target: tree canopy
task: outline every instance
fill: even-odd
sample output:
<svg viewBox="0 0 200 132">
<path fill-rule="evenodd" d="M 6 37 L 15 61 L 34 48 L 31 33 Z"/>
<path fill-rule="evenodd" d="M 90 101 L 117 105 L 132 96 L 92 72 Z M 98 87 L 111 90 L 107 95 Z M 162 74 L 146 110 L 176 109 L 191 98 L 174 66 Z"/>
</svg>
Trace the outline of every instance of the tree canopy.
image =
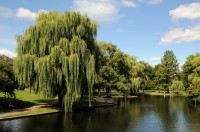
<svg viewBox="0 0 200 132">
<path fill-rule="evenodd" d="M 17 87 L 18 89 L 18 85 L 16 81 L 15 80 L 15 79 L 12 67 L 12 59 L 9 58 L 5 56 L 0 56 L 0 92 L 2 92 L 9 96 L 14 97 L 15 97 L 14 91 Z"/>
<path fill-rule="evenodd" d="M 137 62 L 137 61 L 136 57 L 128 55 L 124 53 L 114 45 L 111 43 L 102 42 L 98 42 L 99 52 L 99 72 L 97 76 L 96 87 L 101 88 L 111 89 L 115 89 L 125 94 L 137 94 L 139 91 L 139 89 L 146 89 L 149 87 L 153 87 L 153 76 L 154 78 L 153 72 L 153 68 L 148 64 L 144 62 Z"/>
<path fill-rule="evenodd" d="M 92 90 L 94 82 L 95 77 L 96 57 L 96 52 L 95 39 L 97 31 L 97 23 L 89 19 L 86 15 L 82 15 L 78 12 L 68 12 L 60 13 L 52 11 L 47 13 L 40 13 L 36 20 L 36 23 L 28 28 L 23 35 L 17 35 L 17 51 L 18 55 L 14 62 L 14 70 L 16 77 L 19 82 L 20 86 L 28 88 L 35 93 L 38 93 L 48 98 L 52 98 L 58 95 L 59 101 L 59 105 L 63 105 L 64 101 L 65 111 L 71 113 L 73 104 L 80 99 L 83 95 L 89 95 L 89 104 L 91 107 L 91 102 Z"/>
<path fill-rule="evenodd" d="M 184 65 L 183 66 L 183 72 L 185 76 L 185 79 L 187 82 L 186 86 L 188 86 L 189 95 L 192 99 L 197 100 L 200 102 L 200 54 L 198 53 L 195 55 L 190 55 L 187 59 Z"/>
<path fill-rule="evenodd" d="M 155 70 L 156 68 L 156 82 L 158 86 L 159 87 L 165 89 L 168 94 L 169 92 L 169 86 L 172 84 L 173 80 L 177 78 L 179 69 L 178 70 L 178 65 L 179 65 L 175 55 L 174 55 L 173 51 L 169 50 L 168 50 L 166 51 L 165 52 L 163 58 L 161 60 L 161 64 L 157 66 L 156 66 Z"/>
</svg>

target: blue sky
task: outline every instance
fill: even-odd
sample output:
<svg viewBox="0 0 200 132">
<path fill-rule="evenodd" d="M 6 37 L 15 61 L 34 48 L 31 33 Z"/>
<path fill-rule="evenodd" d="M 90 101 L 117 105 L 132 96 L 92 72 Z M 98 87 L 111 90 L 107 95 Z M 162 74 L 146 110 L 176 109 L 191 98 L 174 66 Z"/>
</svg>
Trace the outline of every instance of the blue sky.
<svg viewBox="0 0 200 132">
<path fill-rule="evenodd" d="M 138 56 L 138 60 L 144 60 L 153 65 L 160 63 L 160 59 L 163 55 L 165 50 L 173 50 L 180 64 L 183 64 L 188 55 L 200 52 L 200 0 L 61 0 L 57 1 L 49 0 L 4 0 L 6 1 L 1 0 L 0 7 L 0 53 L 10 53 L 15 52 L 16 45 L 15 36 L 17 34 L 22 34 L 30 25 L 34 24 L 37 14 L 41 11 L 48 11 L 52 10 L 60 12 L 69 11 L 79 11 L 83 13 L 87 13 L 90 18 L 99 22 L 98 34 L 97 35 L 97 40 L 100 41 L 110 42 L 116 45 L 127 54 Z"/>
</svg>

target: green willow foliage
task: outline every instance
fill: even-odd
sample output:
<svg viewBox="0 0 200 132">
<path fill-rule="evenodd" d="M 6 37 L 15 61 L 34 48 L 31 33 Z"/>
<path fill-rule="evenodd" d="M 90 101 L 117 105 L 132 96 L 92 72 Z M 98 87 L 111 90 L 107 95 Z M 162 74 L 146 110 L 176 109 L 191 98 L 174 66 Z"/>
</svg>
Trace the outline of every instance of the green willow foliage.
<svg viewBox="0 0 200 132">
<path fill-rule="evenodd" d="M 17 44 L 18 42 L 17 51 L 18 55 L 14 62 L 14 71 L 18 80 L 20 85 L 24 87 L 29 87 L 33 92 L 41 94 L 48 98 L 52 98 L 58 95 L 60 101 L 64 101 L 65 111 L 68 112 L 72 112 L 72 107 L 73 103 L 79 99 L 82 94 L 89 94 L 89 103 L 91 107 L 92 91 L 95 78 L 95 60 L 96 52 L 95 39 L 97 31 L 97 23 L 90 20 L 86 15 L 82 15 L 78 12 L 65 12 L 61 14 L 56 12 L 49 12 L 47 13 L 40 13 L 36 20 L 36 24 L 31 26 L 27 29 L 23 35 L 17 35 Z M 83 86 L 83 81 L 87 81 L 88 86 Z"/>
</svg>

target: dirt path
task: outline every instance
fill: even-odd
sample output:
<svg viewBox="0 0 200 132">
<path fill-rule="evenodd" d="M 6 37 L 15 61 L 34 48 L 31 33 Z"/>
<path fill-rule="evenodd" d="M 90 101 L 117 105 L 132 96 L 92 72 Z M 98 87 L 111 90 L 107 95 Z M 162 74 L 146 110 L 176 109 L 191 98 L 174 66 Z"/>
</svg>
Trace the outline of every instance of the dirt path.
<svg viewBox="0 0 200 132">
<path fill-rule="evenodd" d="M 20 114 L 26 112 L 33 111 L 43 107 L 48 107 L 52 106 L 57 102 L 53 101 L 48 103 L 43 104 L 35 105 L 31 107 L 20 109 L 14 109 L 8 112 L 0 112 L 0 119 L 3 118 L 14 115 Z"/>
</svg>

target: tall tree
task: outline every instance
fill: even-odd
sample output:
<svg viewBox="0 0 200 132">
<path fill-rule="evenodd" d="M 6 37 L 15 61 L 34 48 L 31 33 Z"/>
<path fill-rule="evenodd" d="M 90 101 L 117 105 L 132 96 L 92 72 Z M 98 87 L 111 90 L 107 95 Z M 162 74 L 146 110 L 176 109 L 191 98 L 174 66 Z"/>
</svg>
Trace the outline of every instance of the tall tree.
<svg viewBox="0 0 200 132">
<path fill-rule="evenodd" d="M 114 55 L 114 52 L 116 52 L 117 48 L 116 46 L 110 43 L 102 42 L 97 42 L 99 54 L 99 59 L 98 63 L 99 67 L 99 72 L 98 72 L 95 84 L 96 88 L 98 88 L 99 94 L 100 96 L 100 90 L 102 89 L 106 89 L 107 95 L 107 97 L 111 88 L 115 87 L 115 85 L 117 81 L 117 74 L 113 67 L 112 67 L 110 62 Z"/>
<path fill-rule="evenodd" d="M 128 80 L 129 73 L 130 69 L 128 66 L 127 61 L 127 55 L 125 54 L 114 45 L 111 43 L 102 42 L 98 42 L 98 46 L 100 51 L 99 62 L 100 70 L 99 68 L 99 73 L 97 78 L 96 85 L 99 88 L 97 89 L 104 88 L 105 88 L 107 92 L 107 97 L 109 91 L 114 88 L 115 89 L 123 92 L 127 91 L 128 86 L 129 87 L 127 83 L 129 83 Z"/>
<path fill-rule="evenodd" d="M 18 55 L 14 62 L 14 66 L 16 77 L 20 85 L 24 87 L 30 87 L 31 91 L 41 94 L 45 97 L 50 98 L 56 97 L 57 95 L 59 99 L 58 103 L 61 107 L 64 101 L 65 111 L 71 113 L 74 102 L 79 100 L 81 96 L 89 94 L 89 103 L 91 106 L 91 102 L 92 90 L 93 86 L 95 77 L 95 64 L 96 52 L 95 39 L 97 31 L 97 23 L 90 20 L 86 15 L 82 15 L 78 12 L 68 12 L 60 13 L 51 11 L 47 13 L 40 13 L 37 18 L 36 23 L 28 28 L 23 35 L 17 35 L 17 51 Z"/>
<path fill-rule="evenodd" d="M 14 91 L 17 87 L 18 89 L 18 85 L 16 81 L 15 80 L 15 79 L 12 67 L 11 64 L 12 66 L 12 59 L 9 59 L 9 62 L 7 57 L 5 60 L 4 57 L 1 57 L 0 60 L 0 92 L 2 92 L 9 96 L 14 97 L 15 97 Z"/>
<path fill-rule="evenodd" d="M 200 102 L 200 55 L 198 52 L 196 55 L 191 55 L 189 56 L 190 58 L 191 59 L 187 59 L 186 64 L 185 62 L 184 67 L 188 66 L 189 64 L 191 69 L 190 72 L 190 74 L 188 75 L 189 89 L 188 87 L 189 95 L 195 102 L 198 101 Z M 184 68 L 185 72 L 184 70 L 185 73 L 189 73 L 189 72 L 186 71 L 190 71 L 188 69 L 189 68 Z M 192 58 L 190 57 L 193 56 Z"/>
<path fill-rule="evenodd" d="M 171 81 L 177 77 L 178 69 L 179 71 L 178 66 L 179 64 L 177 60 L 175 55 L 174 55 L 173 51 L 169 50 L 168 50 L 166 51 L 165 51 L 164 55 L 161 61 L 161 66 L 163 67 L 162 71 L 164 75 L 165 74 L 163 85 L 164 85 L 164 89 L 165 89 L 168 94 L 169 92 L 169 87 L 172 83 L 173 82 Z"/>
</svg>

